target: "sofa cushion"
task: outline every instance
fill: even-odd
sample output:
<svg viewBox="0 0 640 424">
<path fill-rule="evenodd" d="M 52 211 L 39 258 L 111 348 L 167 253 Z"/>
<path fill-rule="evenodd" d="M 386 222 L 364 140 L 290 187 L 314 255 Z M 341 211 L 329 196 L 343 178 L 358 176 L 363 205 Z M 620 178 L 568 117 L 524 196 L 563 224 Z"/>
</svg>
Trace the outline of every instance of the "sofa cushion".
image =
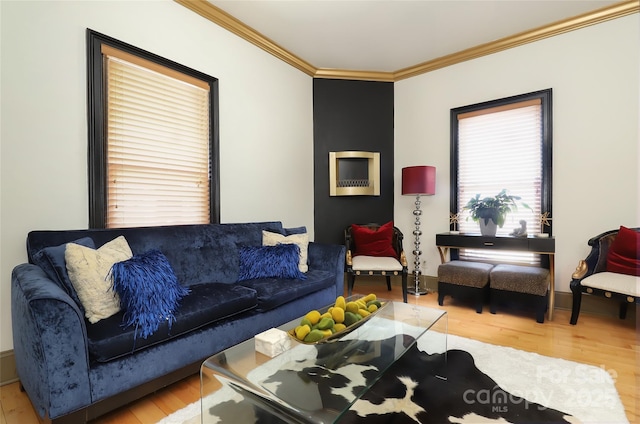
<svg viewBox="0 0 640 424">
<path fill-rule="evenodd" d="M 34 263 L 44 270 L 48 277 L 55 282 L 66 291 L 84 313 L 80 300 L 69 278 L 68 273 L 66 268 L 65 253 L 67 242 L 63 244 L 44 248 L 35 253 L 33 257 Z M 94 249 L 95 245 L 93 239 L 89 237 L 84 237 L 71 242 L 76 244 Z"/>
<path fill-rule="evenodd" d="M 306 275 L 307 279 L 303 281 L 299 279 L 288 279 L 268 278 L 252 279 L 244 281 L 238 284 L 255 290 L 257 294 L 257 304 L 256 311 L 261 312 L 267 311 L 275 308 L 281 305 L 317 291 L 335 285 L 335 275 L 327 271 L 315 270 L 310 270 Z M 326 305 L 318 305 L 319 308 Z"/>
<path fill-rule="evenodd" d="M 607 263 L 606 270 L 609 272 L 619 273 L 637 276 L 640 276 L 640 232 L 635 231 L 624 226 L 620 226 L 618 233 L 611 245 L 607 255 Z"/>
<path fill-rule="evenodd" d="M 114 263 L 128 259 L 132 257 L 132 253 L 126 240 L 122 235 L 104 244 L 98 250 L 72 243 L 67 244 L 65 252 L 66 265 L 70 280 L 78 296 L 85 311 L 85 315 L 90 323 L 95 323 L 116 313 L 120 310 L 120 302 L 118 294 L 113 290 L 112 283 L 109 273 Z"/>
<path fill-rule="evenodd" d="M 182 299 L 178 308 L 174 313 L 175 319 L 170 328 L 166 321 L 160 324 L 159 329 L 147 338 L 143 339 L 135 336 L 135 327 L 123 328 L 122 323 L 124 311 L 87 327 L 88 343 L 92 361 L 106 362 L 167 340 L 183 335 L 212 323 L 225 319 L 252 309 L 256 307 L 256 292 L 249 288 L 234 284 L 216 283 L 203 283 L 190 286 L 190 293 Z"/>
<path fill-rule="evenodd" d="M 263 246 L 274 246 L 280 244 L 296 244 L 299 248 L 299 270 L 304 273 L 308 271 L 308 267 L 307 263 L 308 259 L 308 249 L 309 239 L 307 233 L 291 234 L 287 236 L 263 230 L 262 233 L 262 242 Z"/>
<path fill-rule="evenodd" d="M 180 285 L 170 264 L 165 256 L 158 250 L 152 250 L 139 255 L 135 255 L 130 259 L 114 264 L 111 270 L 114 288 L 120 297 L 121 307 L 125 310 L 123 323 L 125 327 L 134 326 L 139 337 L 146 338 L 158 329 L 160 323 L 166 320 L 170 328 L 175 320 L 174 312 L 182 298 L 189 293 L 188 289 Z"/>
<path fill-rule="evenodd" d="M 354 256 L 362 255 L 366 256 L 383 257 L 399 257 L 392 246 L 392 241 L 394 228 L 392 220 L 375 229 L 372 229 L 365 226 L 360 226 L 353 223 L 351 227 L 355 246 Z"/>
<path fill-rule="evenodd" d="M 239 270 L 238 281 L 260 278 L 306 279 L 306 275 L 299 271 L 299 247 L 295 244 L 280 244 L 275 246 L 242 246 L 239 250 Z"/>
</svg>

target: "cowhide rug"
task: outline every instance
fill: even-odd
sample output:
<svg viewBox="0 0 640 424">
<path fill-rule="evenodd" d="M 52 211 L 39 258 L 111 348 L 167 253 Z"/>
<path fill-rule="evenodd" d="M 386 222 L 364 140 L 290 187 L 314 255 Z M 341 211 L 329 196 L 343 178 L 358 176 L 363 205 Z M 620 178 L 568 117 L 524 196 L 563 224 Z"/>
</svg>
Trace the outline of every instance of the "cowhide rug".
<svg viewBox="0 0 640 424">
<path fill-rule="evenodd" d="M 467 352 L 459 350 L 449 350 L 446 356 L 442 354 L 429 355 L 420 351 L 415 346 L 388 370 L 361 399 L 357 401 L 340 421 L 342 423 L 357 423 L 364 422 L 373 424 L 438 423 L 478 423 L 482 422 L 519 423 L 579 423 L 580 421 L 564 412 L 549 408 L 504 390 L 490 377 L 482 372 L 476 367 L 472 356 Z M 447 381 L 434 376 L 445 369 Z"/>
<path fill-rule="evenodd" d="M 497 374 L 501 363 L 510 368 L 504 381 L 511 386 L 511 379 L 520 379 L 520 389 L 509 391 L 477 367 L 473 355 L 462 349 L 450 349 L 445 353 L 429 353 L 420 342 L 389 368 L 382 376 L 337 422 L 344 424 L 365 423 L 369 424 L 460 423 L 561 423 L 602 422 L 584 410 L 590 407 L 595 411 L 603 412 L 603 408 L 611 408 L 611 412 L 604 411 L 608 422 L 627 423 L 624 412 L 611 378 L 607 372 L 599 368 L 548 357 L 549 362 L 559 361 L 568 366 L 564 371 L 546 366 L 543 356 L 471 341 L 479 345 L 498 349 L 474 352 L 484 362 L 495 362 L 498 366 L 490 371 Z M 379 356 L 398 344 L 397 337 L 369 342 L 369 346 L 362 348 L 363 355 L 357 363 L 340 363 L 339 355 L 331 355 L 331 366 L 318 366 L 327 363 L 327 354 L 337 346 L 304 346 L 318 351 L 308 359 L 279 363 L 276 370 L 260 373 L 260 386 L 302 410 L 317 410 L 322 408 L 342 411 L 348 404 L 342 393 L 361 389 L 375 375 Z M 299 416 L 293 417 L 285 413 L 265 410 L 254 395 L 230 385 L 217 392 L 215 405 L 207 409 L 204 423 L 269 424 L 304 422 Z M 517 359 L 535 355 L 544 360 L 533 368 L 526 363 L 518 376 Z M 201 422 L 197 419 L 173 422 L 169 417 L 161 424 Z M 332 422 L 332 416 L 328 416 L 321 422 Z M 406 344 L 412 340 L 411 336 L 404 335 Z M 564 381 L 568 390 L 561 390 Z M 377 355 L 366 355 L 374 351 Z M 585 403 L 585 395 L 590 397 Z"/>
</svg>

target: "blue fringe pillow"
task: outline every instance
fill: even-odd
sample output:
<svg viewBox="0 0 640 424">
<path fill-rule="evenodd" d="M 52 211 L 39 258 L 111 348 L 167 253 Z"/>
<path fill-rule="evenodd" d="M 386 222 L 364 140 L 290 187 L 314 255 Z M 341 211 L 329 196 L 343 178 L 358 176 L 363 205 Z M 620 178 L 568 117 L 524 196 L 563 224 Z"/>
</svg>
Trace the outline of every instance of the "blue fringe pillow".
<svg viewBox="0 0 640 424">
<path fill-rule="evenodd" d="M 136 325 L 136 334 L 145 339 L 158 329 L 161 322 L 168 321 L 169 329 L 175 320 L 174 312 L 178 306 L 181 299 L 189 293 L 189 289 L 180 285 L 170 264 L 164 254 L 158 250 L 152 250 L 139 255 L 134 255 L 131 259 L 114 264 L 111 271 L 115 291 L 120 295 L 121 307 L 124 311 L 123 324 L 125 328 L 132 325 Z"/>
<path fill-rule="evenodd" d="M 262 278 L 267 278 L 306 279 L 306 275 L 300 271 L 298 267 L 299 259 L 299 247 L 295 244 L 279 244 L 275 246 L 244 246 L 239 248 L 239 260 L 240 264 L 238 281 Z"/>
</svg>

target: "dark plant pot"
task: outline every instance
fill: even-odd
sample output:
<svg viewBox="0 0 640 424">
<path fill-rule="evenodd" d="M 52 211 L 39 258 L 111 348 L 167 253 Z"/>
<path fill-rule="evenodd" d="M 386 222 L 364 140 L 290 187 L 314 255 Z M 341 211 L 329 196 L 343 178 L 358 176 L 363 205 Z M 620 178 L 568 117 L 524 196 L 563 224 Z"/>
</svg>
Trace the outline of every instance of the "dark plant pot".
<svg viewBox="0 0 640 424">
<path fill-rule="evenodd" d="M 483 236 L 495 236 L 497 231 L 497 225 L 492 219 L 488 219 L 486 225 L 485 223 L 485 219 L 480 218 L 482 219 L 479 220 L 480 231 Z"/>
</svg>

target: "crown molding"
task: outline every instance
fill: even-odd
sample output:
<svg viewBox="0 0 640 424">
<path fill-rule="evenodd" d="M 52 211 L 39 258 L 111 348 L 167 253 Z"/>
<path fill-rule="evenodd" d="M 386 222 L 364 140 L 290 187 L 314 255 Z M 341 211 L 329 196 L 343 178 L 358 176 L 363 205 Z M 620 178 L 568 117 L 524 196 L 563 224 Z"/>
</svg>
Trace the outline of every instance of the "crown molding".
<svg viewBox="0 0 640 424">
<path fill-rule="evenodd" d="M 338 79 L 355 80 L 390 82 L 394 82 L 394 72 L 370 71 L 344 70 L 336 69 L 320 68 L 313 74 L 314 78 Z"/>
<path fill-rule="evenodd" d="M 346 70 L 322 68 L 317 68 L 277 44 L 273 41 L 251 28 L 206 0 L 173 0 L 244 39 L 307 74 L 315 78 L 359 80 L 393 82 L 405 79 L 456 64 L 516 47 L 586 27 L 640 12 L 640 0 L 629 0 L 618 3 L 580 15 L 474 47 L 392 72 Z"/>
<path fill-rule="evenodd" d="M 579 29 L 636 13 L 640 12 L 640 0 L 632 0 L 619 3 L 590 12 L 527 31 L 467 49 L 394 72 L 394 81 L 398 81 L 459 63 L 495 53 Z"/>
<path fill-rule="evenodd" d="M 288 51 L 260 33 L 248 26 L 229 14 L 205 0 L 173 0 L 218 25 L 226 29 L 267 52 L 309 75 L 313 77 L 317 69 L 307 62 Z"/>
</svg>

